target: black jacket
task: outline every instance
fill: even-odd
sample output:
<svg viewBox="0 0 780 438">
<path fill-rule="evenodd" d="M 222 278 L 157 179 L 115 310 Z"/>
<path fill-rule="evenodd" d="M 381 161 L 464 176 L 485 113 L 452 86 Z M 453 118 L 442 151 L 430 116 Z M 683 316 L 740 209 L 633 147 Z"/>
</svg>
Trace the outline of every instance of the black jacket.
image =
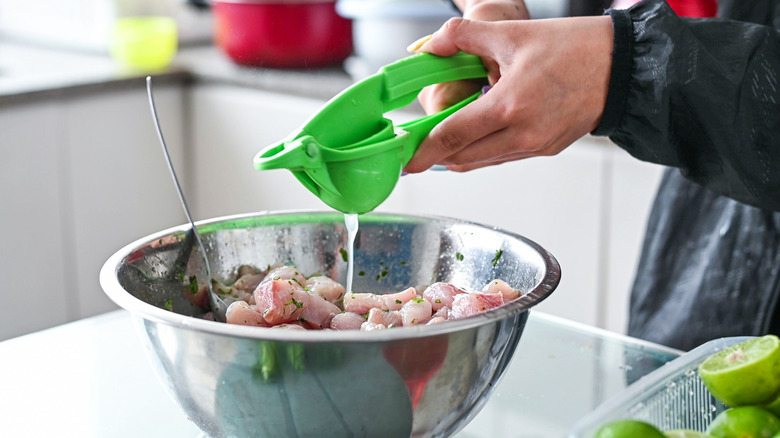
<svg viewBox="0 0 780 438">
<path fill-rule="evenodd" d="M 630 306 L 629 335 L 687 350 L 710 339 L 724 336 L 780 333 L 778 302 L 780 295 L 780 29 L 780 0 L 720 0 L 718 16 L 732 20 L 679 18 L 663 0 L 645 0 L 626 11 L 611 10 L 615 35 L 612 75 L 605 113 L 595 135 L 608 135 L 616 144 L 641 160 L 670 166 L 663 178 L 649 221 Z"/>
</svg>

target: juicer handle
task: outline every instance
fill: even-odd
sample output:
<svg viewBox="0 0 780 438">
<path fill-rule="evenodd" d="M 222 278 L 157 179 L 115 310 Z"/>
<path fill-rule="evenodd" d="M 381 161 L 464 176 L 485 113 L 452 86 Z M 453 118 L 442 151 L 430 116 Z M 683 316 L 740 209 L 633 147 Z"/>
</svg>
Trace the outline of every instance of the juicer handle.
<svg viewBox="0 0 780 438">
<path fill-rule="evenodd" d="M 400 60 L 381 68 L 379 73 L 384 79 L 383 99 L 385 112 L 401 108 L 411 103 L 423 88 L 431 85 L 458 80 L 486 77 L 487 73 L 480 58 L 463 52 L 447 57 L 441 57 L 426 53 L 417 54 Z"/>
<path fill-rule="evenodd" d="M 446 118 L 475 100 L 481 96 L 483 92 L 478 92 L 473 95 L 439 112 L 399 125 L 398 128 L 405 130 L 408 136 L 405 141 L 402 159 L 404 167 L 410 161 L 420 144 L 433 128 Z"/>
</svg>

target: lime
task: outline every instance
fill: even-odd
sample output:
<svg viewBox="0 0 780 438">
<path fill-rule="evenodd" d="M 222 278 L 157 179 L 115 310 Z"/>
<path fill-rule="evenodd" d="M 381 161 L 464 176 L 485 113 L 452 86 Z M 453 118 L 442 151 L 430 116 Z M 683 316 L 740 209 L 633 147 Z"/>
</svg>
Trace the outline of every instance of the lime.
<svg viewBox="0 0 780 438">
<path fill-rule="evenodd" d="M 700 432 L 692 430 L 686 429 L 677 429 L 673 430 L 670 430 L 663 433 L 668 438 L 715 438 L 710 435 Z"/>
<path fill-rule="evenodd" d="M 652 425 L 642 421 L 627 419 L 623 419 L 610 422 L 602 426 L 596 433 L 594 438 L 665 438 L 664 434 L 658 429 Z"/>
<path fill-rule="evenodd" d="M 723 412 L 716 417 L 705 432 L 716 438 L 772 438 L 780 429 L 780 420 L 771 413 L 764 409 L 756 406 L 741 406 L 743 407 L 732 408 Z"/>
<path fill-rule="evenodd" d="M 780 396 L 778 396 L 772 401 L 768 403 L 763 404 L 762 407 L 780 418 Z"/>
<path fill-rule="evenodd" d="M 772 334 L 748 340 L 725 349 L 707 358 L 698 368 L 699 375 L 707 388 L 718 400 L 731 407 L 762 404 L 772 401 L 780 392 L 780 339 Z"/>
</svg>

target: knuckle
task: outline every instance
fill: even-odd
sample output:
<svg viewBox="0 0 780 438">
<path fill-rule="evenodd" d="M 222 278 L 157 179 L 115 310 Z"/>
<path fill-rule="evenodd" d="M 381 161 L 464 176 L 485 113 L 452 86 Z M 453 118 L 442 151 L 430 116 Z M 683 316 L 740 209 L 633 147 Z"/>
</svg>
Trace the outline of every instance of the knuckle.
<svg viewBox="0 0 780 438">
<path fill-rule="evenodd" d="M 445 22 L 441 29 L 446 35 L 451 36 L 457 34 L 462 27 L 469 21 L 461 17 L 453 17 Z"/>
</svg>

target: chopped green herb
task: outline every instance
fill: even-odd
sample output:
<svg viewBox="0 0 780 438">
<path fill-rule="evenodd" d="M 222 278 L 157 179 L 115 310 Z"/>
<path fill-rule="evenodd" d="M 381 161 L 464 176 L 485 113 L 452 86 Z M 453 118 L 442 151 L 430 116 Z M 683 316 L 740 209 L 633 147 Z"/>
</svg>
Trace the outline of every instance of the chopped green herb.
<svg viewBox="0 0 780 438">
<path fill-rule="evenodd" d="M 459 261 L 463 261 L 464 259 L 464 257 L 462 253 L 458 252 L 456 254 L 456 259 Z"/>
<path fill-rule="evenodd" d="M 190 290 L 193 295 L 197 294 L 199 290 L 199 289 L 196 276 L 192 276 L 189 280 L 189 284 Z"/>
<path fill-rule="evenodd" d="M 284 305 L 286 306 L 292 304 L 293 304 L 299 309 L 303 307 L 303 302 L 298 301 L 293 298 L 291 298 L 291 301 L 285 303 Z"/>
<path fill-rule="evenodd" d="M 347 251 L 343 248 L 340 248 L 339 251 L 344 262 L 347 262 L 348 260 L 348 255 Z"/>
<path fill-rule="evenodd" d="M 279 280 L 282 278 L 279 276 L 275 277 L 274 276 L 273 280 Z"/>
<path fill-rule="evenodd" d="M 165 309 L 169 311 L 172 311 L 172 299 L 170 299 L 165 302 Z"/>
<path fill-rule="evenodd" d="M 491 262 L 492 266 L 495 268 L 503 253 L 503 250 L 499 249 L 500 250 L 497 250 L 495 255 Z"/>
<path fill-rule="evenodd" d="M 397 299 L 394 301 L 398 304 L 402 304 L 402 301 L 398 299 Z"/>
<path fill-rule="evenodd" d="M 441 301 L 440 299 L 436 299 L 435 302 L 436 303 L 438 304 L 442 302 Z"/>
<path fill-rule="evenodd" d="M 413 298 L 412 300 L 417 303 L 423 303 L 425 300 L 422 298 L 416 297 L 418 298 Z"/>
<path fill-rule="evenodd" d="M 365 271 L 362 271 L 362 270 L 358 272 L 358 276 L 365 276 Z"/>
<path fill-rule="evenodd" d="M 407 262 L 406 261 L 402 261 L 401 260 L 400 265 L 404 266 L 402 265 L 407 265 Z"/>
</svg>

